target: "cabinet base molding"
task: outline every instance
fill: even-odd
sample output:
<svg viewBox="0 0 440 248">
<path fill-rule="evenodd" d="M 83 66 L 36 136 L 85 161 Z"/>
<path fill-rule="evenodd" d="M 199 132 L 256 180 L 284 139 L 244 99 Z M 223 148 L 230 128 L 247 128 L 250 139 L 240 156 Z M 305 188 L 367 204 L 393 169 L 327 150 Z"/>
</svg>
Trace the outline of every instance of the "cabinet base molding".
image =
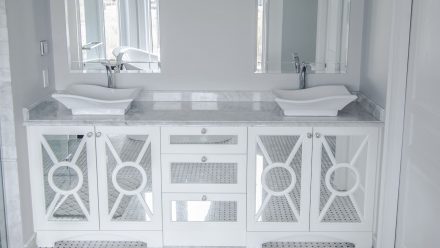
<svg viewBox="0 0 440 248">
<path fill-rule="evenodd" d="M 138 241 L 147 243 L 149 247 L 162 247 L 162 231 L 38 231 L 36 235 L 36 239 L 38 247 L 53 247 L 56 242 L 64 240 L 85 241 Z"/>
<path fill-rule="evenodd" d="M 273 242 L 309 242 L 313 243 L 326 242 L 345 242 L 351 243 L 357 248 L 372 248 L 372 232 L 247 232 L 247 248 L 261 248 L 263 244 Z"/>
</svg>

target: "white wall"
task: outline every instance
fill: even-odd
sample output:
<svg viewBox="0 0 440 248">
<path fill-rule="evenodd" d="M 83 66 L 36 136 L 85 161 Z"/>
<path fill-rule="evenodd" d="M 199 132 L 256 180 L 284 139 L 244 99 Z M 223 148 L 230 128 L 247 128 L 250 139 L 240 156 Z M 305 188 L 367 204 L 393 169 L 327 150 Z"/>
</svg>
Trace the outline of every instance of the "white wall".
<svg viewBox="0 0 440 248">
<path fill-rule="evenodd" d="M 13 106 L 15 118 L 15 132 L 17 145 L 18 173 L 20 185 L 20 191 L 21 209 L 23 224 L 23 236 L 25 241 L 29 240 L 34 233 L 32 221 L 32 212 L 29 177 L 26 135 L 25 130 L 22 124 L 22 108 L 27 106 L 49 95 L 53 88 L 43 89 L 42 76 L 42 68 L 51 66 L 51 61 L 50 57 L 41 57 L 39 49 L 39 40 L 50 39 L 49 0 L 6 0 L 6 11 L 8 24 L 10 53 L 10 58 L 13 100 Z"/>
<path fill-rule="evenodd" d="M 256 44 L 256 0 L 160 0 L 160 20 L 162 73 L 154 75 L 142 74 L 125 74 L 119 76 L 119 87 L 141 86 L 149 90 L 270 90 L 274 88 L 298 88 L 298 77 L 294 74 L 254 74 L 255 68 Z M 67 53 L 63 1 L 55 1 L 51 2 L 52 25 L 53 33 L 56 89 L 60 90 L 72 83 L 81 81 L 106 82 L 105 74 L 86 75 L 78 73 L 70 73 L 67 63 Z M 354 21 L 351 30 L 351 42 L 349 56 L 349 73 L 337 75 L 314 75 L 310 76 L 311 85 L 324 84 L 345 84 L 352 90 L 359 90 L 361 42 L 362 32 L 363 0 L 355 0 L 353 4 L 353 10 L 352 17 Z"/>
<path fill-rule="evenodd" d="M 376 103 L 385 108 L 387 86 L 389 54 L 391 28 L 392 8 L 392 0 L 368 0 L 365 5 L 364 38 L 363 44 L 362 63 L 360 86 L 360 91 Z"/>
</svg>

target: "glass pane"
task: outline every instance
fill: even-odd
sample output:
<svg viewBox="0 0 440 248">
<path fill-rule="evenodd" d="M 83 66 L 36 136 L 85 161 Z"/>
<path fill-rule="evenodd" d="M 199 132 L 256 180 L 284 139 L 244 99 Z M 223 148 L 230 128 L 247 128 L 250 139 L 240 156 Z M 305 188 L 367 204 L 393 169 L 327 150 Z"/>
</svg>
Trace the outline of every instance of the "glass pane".
<svg viewBox="0 0 440 248">
<path fill-rule="evenodd" d="M 320 211 L 323 216 L 322 222 L 347 223 L 357 223 L 361 222 L 360 216 L 362 216 L 364 201 L 364 192 L 360 190 L 360 185 L 365 185 L 365 173 L 367 158 L 367 137 L 362 135 L 356 136 L 344 136 L 325 136 L 323 142 L 322 148 L 321 167 Z"/>
<path fill-rule="evenodd" d="M 175 222 L 237 222 L 237 202 L 233 201 L 171 201 L 172 207 L 171 209 L 172 213 L 172 221 Z"/>
<path fill-rule="evenodd" d="M 69 221 L 86 220 L 90 210 L 89 202 L 88 171 L 86 145 L 83 135 L 44 135 L 44 142 L 42 144 L 42 159 L 44 178 L 45 202 L 46 210 L 49 214 L 49 219 L 54 221 L 58 220 Z M 44 145 L 45 141 L 47 145 Z"/>
<path fill-rule="evenodd" d="M 256 216 L 256 220 L 260 222 L 297 222 L 300 214 L 301 188 L 302 145 L 298 144 L 296 152 L 295 149 L 300 136 L 259 136 L 261 142 L 256 149 Z"/>
<path fill-rule="evenodd" d="M 148 135 L 107 135 L 109 141 L 106 145 L 107 162 L 107 166 L 108 210 L 113 221 L 151 221 L 153 212 L 152 172 L 151 167 L 151 145 L 147 143 Z"/>
<path fill-rule="evenodd" d="M 171 163 L 171 183 L 180 184 L 237 184 L 237 163 Z"/>
<path fill-rule="evenodd" d="M 189 144 L 193 144 L 200 145 L 198 144 L 219 145 L 233 145 L 238 143 L 238 138 L 237 136 L 229 135 L 174 135 L 170 136 L 170 144 L 180 145 Z"/>
</svg>

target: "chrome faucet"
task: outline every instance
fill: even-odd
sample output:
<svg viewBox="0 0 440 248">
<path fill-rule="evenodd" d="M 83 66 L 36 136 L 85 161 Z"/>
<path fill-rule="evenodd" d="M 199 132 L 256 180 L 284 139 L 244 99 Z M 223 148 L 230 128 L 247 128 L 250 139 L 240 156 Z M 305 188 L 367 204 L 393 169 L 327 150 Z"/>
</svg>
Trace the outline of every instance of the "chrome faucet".
<svg viewBox="0 0 440 248">
<path fill-rule="evenodd" d="M 115 62 L 108 60 L 110 61 L 108 61 L 101 63 L 105 66 L 107 75 L 108 87 L 109 88 L 115 88 L 116 86 L 116 84 L 114 76 L 115 73 L 120 73 L 121 69 L 122 70 L 123 65 L 124 64 Z"/>
<path fill-rule="evenodd" d="M 307 88 L 307 70 L 309 66 L 309 64 L 304 62 L 300 62 L 300 58 L 298 53 L 294 53 L 293 56 L 294 64 L 295 68 L 295 72 L 299 75 L 299 80 L 300 86 L 299 84 L 300 89 L 304 89 Z"/>
<path fill-rule="evenodd" d="M 308 63 L 302 62 L 300 66 L 299 78 L 300 86 L 299 84 L 300 89 L 306 89 L 307 87 L 307 72 L 309 65 Z"/>
</svg>

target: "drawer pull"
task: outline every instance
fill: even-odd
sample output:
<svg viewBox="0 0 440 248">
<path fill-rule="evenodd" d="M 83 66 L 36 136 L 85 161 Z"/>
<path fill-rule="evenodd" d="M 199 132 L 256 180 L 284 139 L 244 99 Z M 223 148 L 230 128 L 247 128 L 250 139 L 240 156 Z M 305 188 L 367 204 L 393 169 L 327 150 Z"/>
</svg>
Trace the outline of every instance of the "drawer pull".
<svg viewBox="0 0 440 248">
<path fill-rule="evenodd" d="M 202 162 L 205 163 L 209 160 L 208 159 L 206 156 L 203 156 L 201 159 Z"/>
<path fill-rule="evenodd" d="M 96 135 L 97 138 L 99 138 L 103 135 L 102 134 L 101 132 L 97 132 Z"/>
<path fill-rule="evenodd" d="M 202 197 L 202 201 L 207 201 L 207 199 L 208 199 L 206 195 L 203 195 Z"/>
<path fill-rule="evenodd" d="M 315 136 L 315 137 L 319 139 L 320 137 L 321 139 L 321 134 L 320 133 L 316 133 Z"/>
<path fill-rule="evenodd" d="M 206 134 L 207 133 L 207 129 L 206 128 L 202 128 L 201 130 L 201 134 Z"/>
<path fill-rule="evenodd" d="M 87 132 L 87 137 L 91 138 L 92 136 L 93 138 L 93 132 L 89 132 L 88 134 Z"/>
</svg>

